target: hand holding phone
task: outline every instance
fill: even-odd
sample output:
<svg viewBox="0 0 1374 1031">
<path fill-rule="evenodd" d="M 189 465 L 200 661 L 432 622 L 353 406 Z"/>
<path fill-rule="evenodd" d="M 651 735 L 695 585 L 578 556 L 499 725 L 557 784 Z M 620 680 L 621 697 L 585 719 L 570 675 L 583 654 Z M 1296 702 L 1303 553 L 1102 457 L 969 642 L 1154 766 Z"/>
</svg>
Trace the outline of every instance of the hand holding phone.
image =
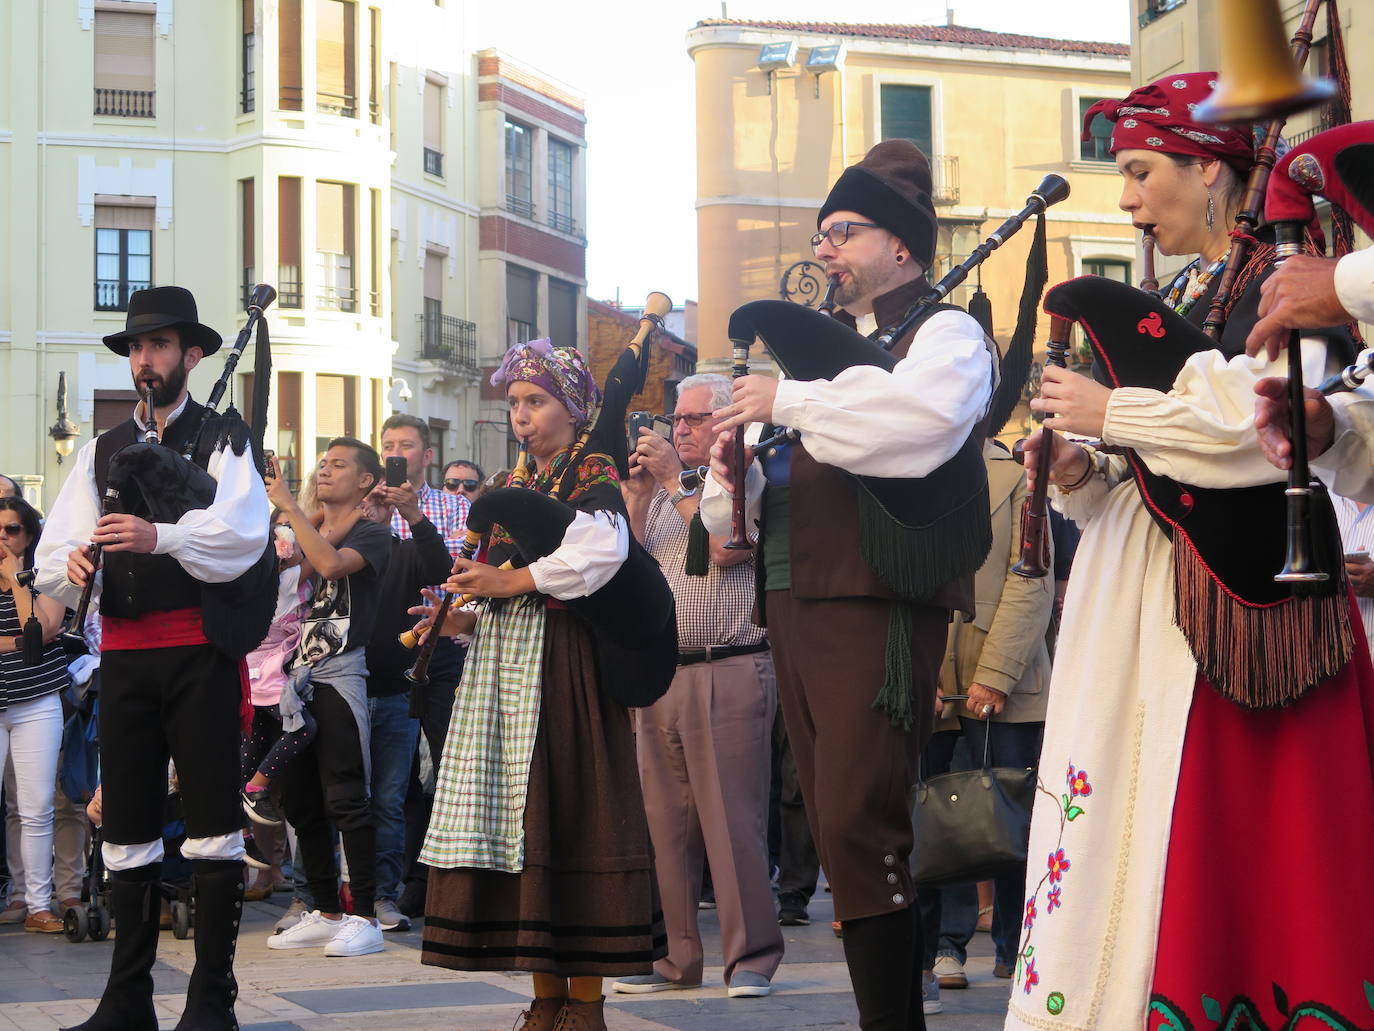
<svg viewBox="0 0 1374 1031">
<path fill-rule="evenodd" d="M 385 482 L 388 487 L 400 487 L 408 481 L 407 461 L 403 456 L 393 456 L 385 458 Z"/>
</svg>

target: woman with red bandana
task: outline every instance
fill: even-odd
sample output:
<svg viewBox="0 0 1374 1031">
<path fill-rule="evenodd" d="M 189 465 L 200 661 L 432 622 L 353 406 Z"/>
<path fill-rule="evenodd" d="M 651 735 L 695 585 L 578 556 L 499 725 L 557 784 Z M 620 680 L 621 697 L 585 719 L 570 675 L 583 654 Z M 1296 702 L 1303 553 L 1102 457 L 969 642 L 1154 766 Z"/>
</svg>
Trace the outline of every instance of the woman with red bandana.
<svg viewBox="0 0 1374 1031">
<path fill-rule="evenodd" d="M 1157 525 L 1126 460 L 1056 438 L 1050 475 L 1054 505 L 1084 529 L 1058 641 L 1031 837 L 1021 943 L 1007 1024 L 1009 1031 L 1307 1027 L 1356 1031 L 1370 1023 L 1365 987 L 1374 959 L 1374 883 L 1358 875 L 1327 891 L 1308 873 L 1374 853 L 1374 683 L 1361 634 L 1346 668 L 1283 708 L 1244 708 L 1222 696 L 1204 676 L 1176 619 L 1178 543 Z M 1130 386 L 1113 389 L 1079 374 L 1048 367 L 1035 409 L 1047 413 L 1046 426 L 1128 449 L 1150 474 L 1197 488 L 1241 488 L 1279 481 L 1258 447 L 1253 418 L 1254 382 L 1282 370 L 1243 353 L 1274 248 L 1262 241 L 1241 271 L 1218 347 L 1191 355 L 1166 391 Z M 1114 122 L 1111 148 L 1124 182 L 1120 203 L 1139 227 L 1152 226 L 1161 253 L 1196 256 L 1166 289 L 1165 304 L 1200 328 L 1216 292 L 1253 155 L 1251 132 L 1196 122 L 1191 112 L 1215 87 L 1214 74 L 1198 73 L 1168 77 L 1089 110 L 1084 123 L 1100 117 Z M 1242 523 L 1233 532 L 1262 568 L 1280 564 L 1283 542 Z M 1318 377 L 1327 348 L 1310 338 L 1304 349 Z"/>
</svg>

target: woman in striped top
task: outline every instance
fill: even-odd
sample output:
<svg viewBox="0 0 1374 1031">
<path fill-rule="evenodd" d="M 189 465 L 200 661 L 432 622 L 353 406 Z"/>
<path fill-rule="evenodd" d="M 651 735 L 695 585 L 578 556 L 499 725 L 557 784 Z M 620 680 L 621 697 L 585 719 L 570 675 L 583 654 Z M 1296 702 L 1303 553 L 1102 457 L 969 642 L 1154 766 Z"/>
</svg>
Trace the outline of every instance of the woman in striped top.
<svg viewBox="0 0 1374 1031">
<path fill-rule="evenodd" d="M 26 931 L 55 934 L 63 929 L 62 920 L 51 911 L 53 855 L 53 801 L 63 722 L 59 692 L 69 683 L 64 652 L 55 642 L 65 613 L 62 604 L 34 593 L 17 582 L 20 571 L 31 567 L 40 531 L 38 513 L 26 501 L 0 497 L 0 769 L 9 756 L 15 772 L 17 802 L 21 825 L 21 844 L 25 874 Z M 41 626 L 44 645 L 38 662 L 27 663 L 23 654 L 23 629 L 32 614 Z"/>
</svg>

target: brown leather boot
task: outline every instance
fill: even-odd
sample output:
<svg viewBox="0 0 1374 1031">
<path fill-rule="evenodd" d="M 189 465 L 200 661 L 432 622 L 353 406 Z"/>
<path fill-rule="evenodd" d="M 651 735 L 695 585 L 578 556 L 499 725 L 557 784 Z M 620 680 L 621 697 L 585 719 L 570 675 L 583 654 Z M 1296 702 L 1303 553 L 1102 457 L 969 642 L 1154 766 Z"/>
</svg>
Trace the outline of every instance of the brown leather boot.
<svg viewBox="0 0 1374 1031">
<path fill-rule="evenodd" d="M 569 998 L 565 1001 L 553 1031 L 607 1031 L 603 1013 L 604 996 L 594 1002 L 583 1002 Z"/>
<path fill-rule="evenodd" d="M 516 1031 L 554 1031 L 565 1002 L 564 998 L 541 998 L 537 997 L 532 1000 L 531 1006 L 520 1014 L 523 1022 L 518 1025 Z"/>
</svg>

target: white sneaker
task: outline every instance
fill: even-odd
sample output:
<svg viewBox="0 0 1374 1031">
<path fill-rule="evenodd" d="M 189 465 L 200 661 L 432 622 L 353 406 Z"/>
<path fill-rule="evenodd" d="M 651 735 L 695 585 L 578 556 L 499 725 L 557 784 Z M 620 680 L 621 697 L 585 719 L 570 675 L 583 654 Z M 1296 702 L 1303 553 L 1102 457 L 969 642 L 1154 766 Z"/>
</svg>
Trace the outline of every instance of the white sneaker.
<svg viewBox="0 0 1374 1031">
<path fill-rule="evenodd" d="M 385 948 L 381 928 L 365 918 L 349 915 L 344 917 L 343 924 L 325 947 L 325 956 L 330 957 L 349 957 L 381 952 Z"/>
<path fill-rule="evenodd" d="M 319 910 L 311 910 L 303 913 L 295 925 L 269 937 L 267 944 L 270 949 L 281 950 L 308 948 L 328 945 L 339 931 L 346 925 L 347 917 L 342 920 L 328 921 Z"/>
</svg>

